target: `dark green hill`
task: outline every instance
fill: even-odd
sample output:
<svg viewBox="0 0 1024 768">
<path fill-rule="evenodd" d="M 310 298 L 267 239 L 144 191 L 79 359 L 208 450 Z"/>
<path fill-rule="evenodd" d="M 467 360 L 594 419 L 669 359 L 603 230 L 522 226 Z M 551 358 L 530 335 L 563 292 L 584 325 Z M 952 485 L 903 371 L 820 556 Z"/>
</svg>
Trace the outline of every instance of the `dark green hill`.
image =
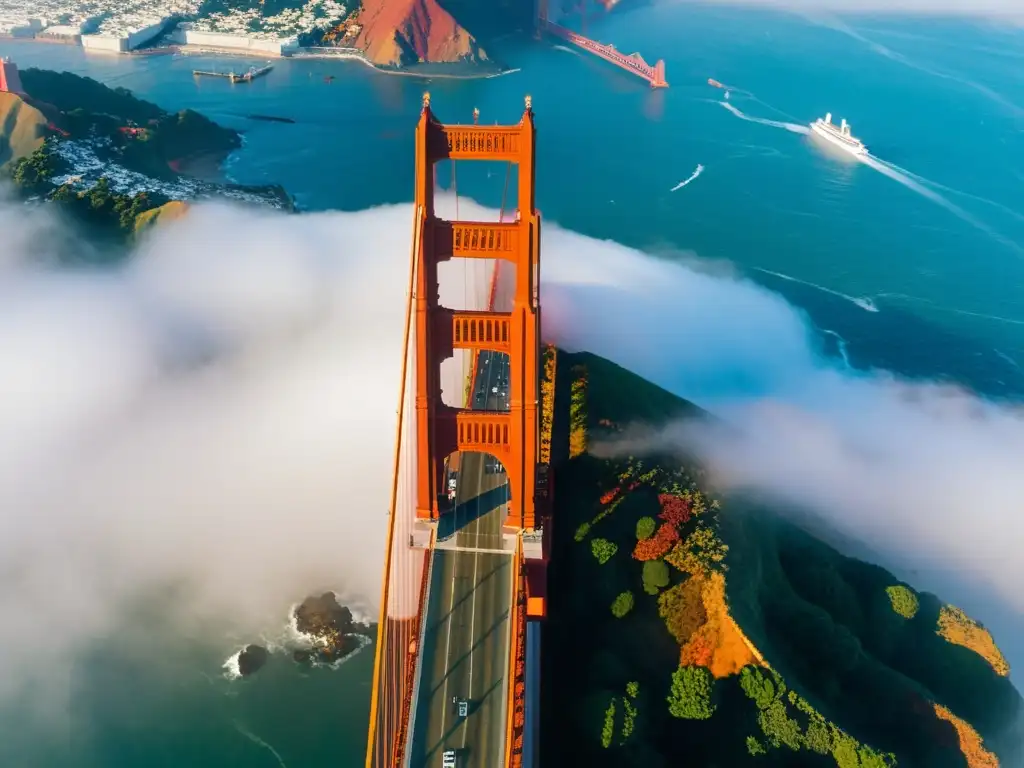
<svg viewBox="0 0 1024 768">
<path fill-rule="evenodd" d="M 21 71 L 22 82 L 33 103 L 51 115 L 51 119 L 72 139 L 101 139 L 108 143 L 108 155 L 126 168 L 158 179 L 175 180 L 184 164 L 211 157 L 222 158 L 242 145 L 238 131 L 220 126 L 194 110 L 169 113 L 154 104 L 139 98 L 123 87 L 111 88 L 91 78 L 70 73 L 31 68 Z"/>
<path fill-rule="evenodd" d="M 149 229 L 154 222 L 174 220 L 184 207 L 167 203 L 220 197 L 294 210 L 293 202 L 280 186 L 244 186 L 217 180 L 222 160 L 242 144 L 239 132 L 219 125 L 191 109 L 170 113 L 122 88 L 111 88 L 95 80 L 70 73 L 29 68 L 20 72 L 28 98 L 7 94 L 7 104 L 0 98 L 0 118 L 7 114 L 6 128 L 0 131 L 0 171 L 11 180 L 24 199 L 46 200 L 82 229 L 92 239 L 104 244 L 114 259 L 118 249 Z"/>
<path fill-rule="evenodd" d="M 883 568 L 845 556 L 773 511 L 735 500 L 713 499 L 705 491 L 702 469 L 671 456 L 602 460 L 585 452 L 588 444 L 634 422 L 657 424 L 679 417 L 706 418 L 700 410 L 601 358 L 559 353 L 557 385 L 562 411 L 555 414 L 552 447 L 557 473 L 549 616 L 544 630 L 543 711 L 563 713 L 558 718 L 543 716 L 542 755 L 550 764 L 601 766 L 804 766 L 954 768 L 1020 764 L 999 738 L 1020 715 L 1022 700 L 1008 680 L 1008 668 L 986 631 L 955 609 L 900 582 Z"/>
</svg>

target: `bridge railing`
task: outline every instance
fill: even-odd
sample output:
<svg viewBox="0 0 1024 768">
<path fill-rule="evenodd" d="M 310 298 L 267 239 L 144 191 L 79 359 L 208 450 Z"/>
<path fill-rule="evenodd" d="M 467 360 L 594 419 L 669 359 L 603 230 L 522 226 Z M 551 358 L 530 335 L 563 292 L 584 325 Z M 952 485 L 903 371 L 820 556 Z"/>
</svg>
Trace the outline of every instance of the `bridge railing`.
<svg viewBox="0 0 1024 768">
<path fill-rule="evenodd" d="M 411 666 L 413 671 L 412 677 L 408 690 L 407 700 L 404 705 L 404 716 L 402 721 L 405 729 L 401 742 L 405 757 L 400 764 L 408 766 L 410 740 L 415 733 L 416 701 L 418 695 L 423 663 L 422 650 L 424 646 L 431 584 L 434 561 L 434 548 L 436 540 L 436 529 L 431 528 L 429 546 L 425 554 L 426 561 L 423 570 L 423 577 L 420 594 L 420 609 L 417 619 L 418 625 L 416 633 L 416 649 Z"/>
<path fill-rule="evenodd" d="M 510 605 L 513 614 L 510 618 L 510 640 L 507 678 L 508 684 L 507 716 L 504 763 L 509 768 L 520 768 L 522 764 L 523 732 L 525 721 L 525 667 L 526 605 L 522 532 L 519 533 L 513 564 L 512 592 Z"/>
</svg>

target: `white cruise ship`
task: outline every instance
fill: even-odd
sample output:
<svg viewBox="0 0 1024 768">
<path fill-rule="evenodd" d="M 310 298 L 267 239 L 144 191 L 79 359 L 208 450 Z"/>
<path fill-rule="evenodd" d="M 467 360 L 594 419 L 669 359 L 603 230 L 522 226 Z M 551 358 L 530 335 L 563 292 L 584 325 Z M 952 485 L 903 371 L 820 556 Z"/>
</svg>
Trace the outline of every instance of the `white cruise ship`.
<svg viewBox="0 0 1024 768">
<path fill-rule="evenodd" d="M 868 150 L 862 142 L 851 134 L 850 127 L 844 118 L 838 127 L 831 122 L 832 113 L 827 113 L 824 119 L 818 118 L 810 127 L 815 133 L 835 145 L 855 155 L 867 154 Z"/>
</svg>

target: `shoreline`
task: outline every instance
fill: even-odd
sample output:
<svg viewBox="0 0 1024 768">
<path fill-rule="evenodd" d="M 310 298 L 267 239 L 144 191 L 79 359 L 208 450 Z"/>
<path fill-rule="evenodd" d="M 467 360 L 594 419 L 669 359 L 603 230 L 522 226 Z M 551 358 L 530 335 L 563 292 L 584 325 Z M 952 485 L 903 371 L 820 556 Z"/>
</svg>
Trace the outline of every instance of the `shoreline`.
<svg viewBox="0 0 1024 768">
<path fill-rule="evenodd" d="M 357 49 L 332 49 L 316 47 L 300 48 L 296 53 L 283 55 L 277 53 L 173 43 L 152 46 L 121 52 L 92 50 L 75 41 L 47 38 L 14 36 L 0 33 L 0 42 L 7 41 L 76 47 L 88 54 L 99 54 L 111 57 L 130 57 L 172 55 L 193 56 L 199 55 L 269 60 L 279 60 L 356 61 L 380 74 L 424 79 L 469 80 L 491 79 L 519 72 L 520 68 L 504 68 L 496 71 L 456 73 L 450 72 L 428 72 L 418 71 L 414 68 L 390 67 L 376 64 L 368 59 L 363 52 Z M 449 63 L 429 63 L 425 66 L 449 66 Z"/>
</svg>

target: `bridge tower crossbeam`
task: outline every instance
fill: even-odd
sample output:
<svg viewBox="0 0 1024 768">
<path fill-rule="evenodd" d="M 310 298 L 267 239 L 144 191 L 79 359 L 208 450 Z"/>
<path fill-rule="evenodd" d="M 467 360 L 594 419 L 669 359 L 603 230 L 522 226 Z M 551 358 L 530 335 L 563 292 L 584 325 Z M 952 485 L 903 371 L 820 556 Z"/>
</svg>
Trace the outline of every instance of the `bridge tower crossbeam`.
<svg viewBox="0 0 1024 768">
<path fill-rule="evenodd" d="M 534 205 L 535 125 L 529 96 L 520 123 L 509 126 L 451 125 L 440 123 L 433 115 L 427 93 L 416 132 L 416 207 L 422 241 L 418 244 L 414 300 L 415 315 L 416 500 L 416 518 L 423 520 L 437 520 L 444 505 L 444 458 L 456 451 L 488 452 L 501 461 L 507 473 L 511 497 L 506 528 L 533 530 L 536 523 L 534 489 L 540 446 L 539 402 L 540 392 L 540 216 Z M 518 164 L 517 204 L 514 222 L 463 222 L 440 219 L 434 211 L 434 165 L 442 160 L 501 161 Z M 480 412 L 446 406 L 441 399 L 440 364 L 457 349 L 487 350 L 509 354 L 509 412 Z M 438 263 L 454 258 L 505 260 L 515 265 L 515 286 L 511 312 L 454 312 L 439 305 Z"/>
</svg>

